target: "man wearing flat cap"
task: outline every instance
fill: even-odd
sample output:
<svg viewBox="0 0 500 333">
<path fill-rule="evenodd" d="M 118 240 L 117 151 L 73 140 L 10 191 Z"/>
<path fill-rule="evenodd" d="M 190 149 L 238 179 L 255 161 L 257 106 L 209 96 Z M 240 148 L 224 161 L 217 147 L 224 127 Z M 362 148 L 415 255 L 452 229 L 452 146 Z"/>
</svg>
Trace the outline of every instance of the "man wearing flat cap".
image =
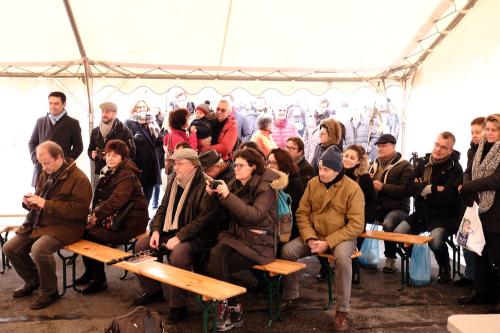
<svg viewBox="0 0 500 333">
<path fill-rule="evenodd" d="M 355 250 L 357 237 L 364 229 L 364 195 L 357 183 L 344 175 L 342 164 L 342 154 L 336 146 L 331 146 L 320 156 L 319 167 L 319 175 L 309 181 L 296 213 L 297 225 L 301 236 L 284 245 L 281 254 L 283 259 L 294 261 L 312 254 L 331 253 L 335 255 L 335 288 L 336 310 L 334 327 L 336 331 L 344 331 L 348 329 L 348 318 L 351 290 L 352 268 L 351 255 Z M 298 282 L 300 273 L 294 273 L 284 277 L 283 300 L 282 309 L 292 308 L 299 296 Z"/>
<path fill-rule="evenodd" d="M 202 169 L 206 175 L 215 180 L 223 180 L 227 184 L 231 183 L 235 178 L 235 173 L 230 161 L 223 161 L 222 157 L 217 151 L 213 150 L 209 150 L 204 152 L 200 154 L 199 159 Z"/>
<path fill-rule="evenodd" d="M 377 157 L 370 166 L 369 173 L 373 180 L 373 185 L 377 193 L 376 208 L 377 220 L 382 223 L 384 231 L 391 232 L 404 220 L 408 217 L 410 205 L 410 201 L 409 197 L 406 193 L 406 185 L 412 174 L 413 169 L 410 163 L 404 159 L 400 153 L 395 150 L 396 142 L 396 138 L 390 134 L 383 134 L 375 143 L 377 151 Z M 385 251 L 386 261 L 382 272 L 391 273 L 396 271 L 395 267 L 396 255 L 396 243 L 385 241 Z"/>
<path fill-rule="evenodd" d="M 215 245 L 218 229 L 214 225 L 217 203 L 207 193 L 205 187 L 208 179 L 202 172 L 196 151 L 187 147 L 176 151 L 170 157 L 173 161 L 173 166 L 176 176 L 168 182 L 163 199 L 156 213 L 149 226 L 150 236 L 143 238 L 137 242 L 136 247 L 137 251 L 141 251 L 159 247 L 160 244 L 166 244 L 169 253 L 169 264 L 183 269 L 190 270 L 192 266 L 199 267 L 213 245 Z M 186 316 L 187 292 L 179 288 L 169 286 L 169 304 L 170 310 L 167 319 L 167 323 L 176 324 Z M 162 299 L 162 290 L 160 282 L 138 275 L 143 294 L 131 303 L 136 306 L 148 304 Z"/>
</svg>

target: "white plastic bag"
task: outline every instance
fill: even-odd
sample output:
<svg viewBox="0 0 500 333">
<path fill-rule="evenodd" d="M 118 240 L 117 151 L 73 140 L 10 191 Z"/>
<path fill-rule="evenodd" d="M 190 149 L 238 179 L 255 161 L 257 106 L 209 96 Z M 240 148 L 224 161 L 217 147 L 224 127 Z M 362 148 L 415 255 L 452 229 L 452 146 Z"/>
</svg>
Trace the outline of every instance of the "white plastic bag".
<svg viewBox="0 0 500 333">
<path fill-rule="evenodd" d="M 478 210 L 478 205 L 475 201 L 473 207 L 467 207 L 467 208 L 461 221 L 459 229 L 456 236 L 456 240 L 458 244 L 467 249 L 481 256 L 482 251 L 485 245 L 485 240 L 481 222 L 479 217 Z"/>
</svg>

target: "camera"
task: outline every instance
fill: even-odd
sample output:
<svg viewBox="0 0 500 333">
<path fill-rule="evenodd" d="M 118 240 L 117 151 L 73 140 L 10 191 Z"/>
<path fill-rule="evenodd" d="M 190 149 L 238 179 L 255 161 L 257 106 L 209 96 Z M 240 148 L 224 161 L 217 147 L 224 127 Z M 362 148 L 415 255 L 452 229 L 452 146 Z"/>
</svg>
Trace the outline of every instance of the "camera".
<svg viewBox="0 0 500 333">
<path fill-rule="evenodd" d="M 218 185 L 222 184 L 222 182 L 218 180 L 213 180 L 211 181 L 210 182 L 210 189 L 214 190 L 217 189 Z"/>
</svg>

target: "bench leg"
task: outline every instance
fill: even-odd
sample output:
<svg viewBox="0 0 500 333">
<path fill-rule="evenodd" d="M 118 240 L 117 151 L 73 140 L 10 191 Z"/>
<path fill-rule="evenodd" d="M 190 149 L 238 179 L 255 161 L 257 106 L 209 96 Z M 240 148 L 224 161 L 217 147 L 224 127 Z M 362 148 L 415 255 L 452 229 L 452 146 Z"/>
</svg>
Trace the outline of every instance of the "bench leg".
<svg viewBox="0 0 500 333">
<path fill-rule="evenodd" d="M 409 272 L 409 265 L 410 253 L 405 249 L 404 244 L 400 243 L 396 243 L 397 247 L 396 248 L 397 252 L 400 256 L 401 260 L 401 280 L 400 289 L 397 290 L 400 291 L 404 290 L 405 284 L 409 286 L 411 285 L 410 277 Z"/>
<path fill-rule="evenodd" d="M 2 269 L 0 272 L 2 275 L 6 270 L 7 268 L 11 268 L 11 266 L 8 259 L 3 252 L 3 245 L 7 242 L 9 233 L 8 230 L 5 234 L 5 236 L 1 236 L 0 234 L 0 242 L 2 261 Z"/>
<path fill-rule="evenodd" d="M 136 240 L 135 238 L 134 240 L 128 243 L 123 245 L 124 247 L 124 251 L 127 252 L 132 251 L 133 254 L 135 252 L 135 248 Z M 120 280 L 124 280 L 127 276 L 128 274 L 128 270 L 124 270 L 124 272 L 122 276 L 121 275 Z"/>
<path fill-rule="evenodd" d="M 202 315 L 202 319 L 203 333 L 207 333 L 210 331 L 213 333 L 217 333 L 217 309 L 219 302 L 217 301 L 204 301 L 201 296 L 197 296 L 198 303 L 199 303 L 203 311 Z"/>
<path fill-rule="evenodd" d="M 332 287 L 333 281 L 333 270 L 332 265 L 331 267 L 329 263 L 329 267 L 327 271 L 328 294 L 328 303 L 324 308 L 324 310 L 328 310 L 332 308 L 334 302 L 333 293 L 333 285 Z"/>
<path fill-rule="evenodd" d="M 269 273 L 264 275 L 266 281 L 268 286 L 268 294 L 269 316 L 268 327 L 271 327 L 273 322 L 277 320 L 281 321 L 281 310 L 280 305 L 281 301 L 280 286 L 282 275 L 280 274 L 271 276 Z"/>
<path fill-rule="evenodd" d="M 453 240 L 453 235 L 449 235 L 451 236 L 445 240 L 448 245 L 452 250 L 453 254 L 452 273 L 452 278 L 455 278 L 456 275 L 461 276 L 462 276 L 461 272 L 460 271 L 460 246 L 456 245 Z"/>
<path fill-rule="evenodd" d="M 76 287 L 76 259 L 78 255 L 79 254 L 73 254 L 69 256 L 65 256 L 60 252 L 62 251 L 57 251 L 58 256 L 60 257 L 62 261 L 63 275 L 63 288 L 62 292 L 60 296 L 64 295 L 67 289 L 72 288 L 76 291 L 79 292 L 81 291 Z M 71 266 L 71 272 L 72 278 L 71 276 L 72 281 L 70 285 L 67 282 L 67 266 Z"/>
</svg>

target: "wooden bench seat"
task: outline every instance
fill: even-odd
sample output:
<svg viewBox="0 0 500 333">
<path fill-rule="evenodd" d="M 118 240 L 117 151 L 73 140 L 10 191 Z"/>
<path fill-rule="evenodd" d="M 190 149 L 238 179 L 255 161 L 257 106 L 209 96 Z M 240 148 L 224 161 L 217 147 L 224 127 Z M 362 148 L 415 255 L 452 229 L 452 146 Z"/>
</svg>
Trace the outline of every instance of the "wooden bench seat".
<svg viewBox="0 0 500 333">
<path fill-rule="evenodd" d="M 213 320 L 212 331 L 216 333 L 216 327 L 215 323 L 217 307 L 218 302 L 245 293 L 246 289 L 242 287 L 208 277 L 189 271 L 155 261 L 150 261 L 135 263 L 124 261 L 113 265 L 115 266 L 158 281 L 167 284 L 186 290 L 199 295 L 199 301 L 203 310 L 203 332 L 208 332 L 208 321 Z M 108 262 L 114 259 L 118 259 L 130 255 L 129 253 L 121 250 L 85 240 L 81 240 L 77 242 L 64 247 L 66 250 L 103 262 Z M 73 288 L 75 283 L 75 266 L 73 260 Z"/>
<path fill-rule="evenodd" d="M 365 238 L 376 239 L 385 241 L 396 242 L 396 249 L 401 258 L 401 282 L 399 291 L 402 291 L 406 285 L 410 286 L 411 284 L 409 273 L 409 264 L 410 254 L 408 248 L 413 245 L 423 245 L 428 243 L 432 241 L 432 237 L 397 233 L 374 230 L 370 230 L 360 234 L 359 237 Z"/>
<path fill-rule="evenodd" d="M 307 266 L 304 263 L 296 262 L 280 259 L 276 259 L 272 262 L 265 265 L 254 265 L 253 269 L 265 272 L 264 276 L 266 280 L 268 288 L 269 321 L 267 326 L 270 327 L 275 320 L 281 320 L 280 305 L 281 301 L 280 288 L 280 283 L 283 276 L 291 274 L 301 270 Z"/>
</svg>

